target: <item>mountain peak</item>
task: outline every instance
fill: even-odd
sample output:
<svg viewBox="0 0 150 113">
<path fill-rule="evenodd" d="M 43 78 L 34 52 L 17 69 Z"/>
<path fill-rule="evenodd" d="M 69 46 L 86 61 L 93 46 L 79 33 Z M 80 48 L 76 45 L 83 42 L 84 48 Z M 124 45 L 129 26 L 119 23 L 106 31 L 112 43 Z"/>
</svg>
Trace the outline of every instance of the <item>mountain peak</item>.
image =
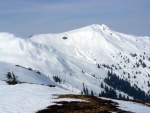
<svg viewBox="0 0 150 113">
<path fill-rule="evenodd" d="M 0 79 L 11 69 L 16 75 L 21 70 L 13 66 L 8 66 L 1 63 L 2 62 L 13 65 L 18 65 L 29 68 L 29 70 L 37 70 L 47 76 L 50 80 L 54 81 L 63 88 L 79 93 L 83 92 L 85 94 L 90 91 L 96 95 L 102 94 L 109 89 L 113 90 L 114 94 L 121 95 L 120 97 L 129 95 L 131 98 L 137 96 L 131 94 L 134 92 L 138 93 L 139 97 L 135 97 L 137 98 L 142 97 L 143 101 L 145 98 L 145 94 L 150 94 L 150 74 L 150 53 L 149 38 L 139 37 L 118 33 L 110 29 L 104 24 L 95 24 L 88 26 L 75 30 L 57 34 L 44 34 L 36 35 L 27 40 L 23 39 L 21 40 L 16 38 L 14 39 L 9 38 L 9 35 L 4 36 L 2 37 L 0 33 L 0 55 L 1 53 L 0 61 L 1 67 L 7 67 L 5 68 L 0 68 Z M 38 78 L 43 75 L 37 74 Z M 24 75 L 28 74 L 26 70 Z M 23 80 L 19 76 L 19 80 Z M 21 75 L 25 78 L 27 76 Z M 44 81 L 47 83 L 44 78 L 43 82 Z M 140 88 L 141 92 L 138 92 Z M 103 85 L 100 84 L 103 83 Z"/>
<path fill-rule="evenodd" d="M 112 30 L 107 26 L 104 24 L 91 24 L 93 25 L 88 26 L 92 28 L 92 30 L 100 32 L 101 30 L 101 33 L 108 34 L 114 34 Z"/>
<path fill-rule="evenodd" d="M 104 29 L 106 30 L 110 30 L 110 28 L 104 24 L 91 24 L 93 25 L 89 25 L 92 27 Z"/>
<path fill-rule="evenodd" d="M 105 29 L 110 30 L 109 27 L 104 24 L 101 24 L 100 26 Z"/>
</svg>

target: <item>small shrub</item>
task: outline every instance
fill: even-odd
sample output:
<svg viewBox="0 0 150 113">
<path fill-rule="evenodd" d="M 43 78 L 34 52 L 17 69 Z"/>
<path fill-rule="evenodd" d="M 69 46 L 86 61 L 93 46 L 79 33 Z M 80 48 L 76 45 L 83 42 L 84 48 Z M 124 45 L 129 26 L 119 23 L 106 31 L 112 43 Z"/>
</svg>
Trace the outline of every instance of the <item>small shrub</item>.
<svg viewBox="0 0 150 113">
<path fill-rule="evenodd" d="M 12 72 L 11 74 L 11 72 L 7 72 L 6 76 L 7 78 L 6 82 L 10 85 L 14 85 L 19 83 L 18 79 L 17 78 L 19 77 L 15 76 L 16 75 Z"/>
<path fill-rule="evenodd" d="M 60 83 L 61 81 L 61 79 L 57 76 L 53 76 L 53 80 L 56 82 Z"/>
</svg>

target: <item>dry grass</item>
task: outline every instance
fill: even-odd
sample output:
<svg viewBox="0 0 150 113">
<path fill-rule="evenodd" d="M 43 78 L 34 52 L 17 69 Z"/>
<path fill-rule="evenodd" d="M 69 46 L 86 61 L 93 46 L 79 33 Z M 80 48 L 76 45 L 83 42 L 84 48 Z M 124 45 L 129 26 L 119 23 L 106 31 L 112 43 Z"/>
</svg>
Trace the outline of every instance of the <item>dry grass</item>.
<svg viewBox="0 0 150 113">
<path fill-rule="evenodd" d="M 90 102 L 64 102 L 66 101 L 58 102 L 56 103 L 61 104 L 63 105 L 54 105 L 50 106 L 43 110 L 36 112 L 39 113 L 109 113 L 113 112 L 120 113 L 132 113 L 127 111 L 121 110 L 118 108 L 117 109 L 118 104 L 117 103 L 110 100 L 106 100 L 91 96 L 79 95 L 60 95 L 59 98 L 71 98 L 82 99 Z"/>
</svg>

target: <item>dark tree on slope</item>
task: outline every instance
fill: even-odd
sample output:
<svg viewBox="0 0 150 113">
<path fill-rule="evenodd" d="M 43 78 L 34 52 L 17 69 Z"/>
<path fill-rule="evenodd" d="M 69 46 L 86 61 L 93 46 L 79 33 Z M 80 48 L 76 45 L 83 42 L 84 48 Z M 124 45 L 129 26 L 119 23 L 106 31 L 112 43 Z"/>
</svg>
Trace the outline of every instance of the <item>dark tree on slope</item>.
<svg viewBox="0 0 150 113">
<path fill-rule="evenodd" d="M 136 52 L 135 54 L 130 53 L 132 54 L 129 54 L 133 57 L 136 57 L 137 56 Z"/>
<path fill-rule="evenodd" d="M 117 94 L 115 90 L 111 88 L 108 88 L 106 85 L 104 89 L 106 91 L 102 91 L 100 95 L 99 93 L 99 96 L 113 98 L 117 98 Z"/>
<path fill-rule="evenodd" d="M 53 76 L 53 80 L 56 82 L 59 82 L 60 84 L 61 80 L 58 76 Z"/>
<path fill-rule="evenodd" d="M 98 64 L 98 68 L 100 68 L 100 64 Z"/>
<path fill-rule="evenodd" d="M 145 63 L 143 62 L 142 64 L 143 68 L 147 67 Z"/>
<path fill-rule="evenodd" d="M 148 102 L 150 102 L 150 96 L 146 95 L 144 91 L 143 91 L 139 88 L 135 86 L 131 86 L 131 84 L 126 80 L 120 79 L 115 73 L 109 72 L 108 73 L 108 77 L 104 79 L 104 82 L 115 89 L 119 90 L 129 95 L 130 96 L 134 97 L 136 99 L 142 100 Z"/>
<path fill-rule="evenodd" d="M 123 98 L 121 94 L 119 94 L 119 97 L 120 99 Z"/>
<path fill-rule="evenodd" d="M 103 88 L 104 88 L 104 86 L 102 82 L 101 83 L 100 87 Z"/>
<path fill-rule="evenodd" d="M 94 96 L 94 93 L 92 89 L 91 92 L 91 96 Z"/>
<path fill-rule="evenodd" d="M 84 95 L 89 95 L 88 89 L 86 88 L 84 88 L 83 91 Z"/>
<path fill-rule="evenodd" d="M 11 72 L 7 72 L 6 76 L 7 78 L 6 82 L 10 85 L 14 85 L 18 83 L 19 83 L 19 82 L 17 78 L 17 76 L 14 76 L 16 75 L 12 72 L 11 74 Z"/>
<path fill-rule="evenodd" d="M 84 82 L 82 85 L 83 85 L 83 91 L 82 91 L 84 95 L 89 95 L 89 93 L 88 88 L 84 86 Z M 92 90 L 91 91 L 91 95 L 93 93 L 94 94 Z"/>
</svg>

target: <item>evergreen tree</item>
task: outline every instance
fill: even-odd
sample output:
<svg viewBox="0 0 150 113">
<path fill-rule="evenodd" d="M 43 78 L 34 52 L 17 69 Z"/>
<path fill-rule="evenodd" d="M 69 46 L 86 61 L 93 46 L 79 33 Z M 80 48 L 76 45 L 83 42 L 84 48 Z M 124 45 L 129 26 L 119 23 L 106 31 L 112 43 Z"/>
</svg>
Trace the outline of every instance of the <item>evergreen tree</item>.
<svg viewBox="0 0 150 113">
<path fill-rule="evenodd" d="M 102 81 L 101 83 L 101 88 L 104 88 Z"/>
<path fill-rule="evenodd" d="M 91 90 L 91 96 L 94 96 L 93 90 Z"/>
<path fill-rule="evenodd" d="M 98 68 L 100 68 L 100 65 L 98 63 Z"/>
<path fill-rule="evenodd" d="M 7 78 L 6 82 L 10 85 L 14 85 L 18 83 L 20 82 L 17 80 L 17 76 L 14 76 L 16 75 L 12 72 L 11 74 L 11 72 L 7 72 L 6 76 Z"/>
<path fill-rule="evenodd" d="M 150 96 L 145 97 L 147 96 L 146 95 L 144 91 L 143 91 L 135 85 L 133 86 L 131 86 L 130 82 L 126 80 L 122 79 L 121 79 L 114 73 L 108 71 L 108 77 L 104 79 L 104 82 L 115 89 L 117 89 L 123 92 L 136 99 L 142 100 L 148 102 L 149 102 L 150 98 Z M 115 97 L 115 93 L 111 88 L 109 91 L 107 87 L 105 87 L 105 91 L 110 93 L 113 94 L 114 94 L 113 97 L 114 95 Z M 111 96 L 111 95 L 105 95 L 107 96 Z M 119 96 L 120 98 L 121 96 L 121 95 Z M 121 97 L 123 98 L 124 98 L 126 97 Z M 145 99 L 146 98 L 148 99 Z"/>
</svg>

